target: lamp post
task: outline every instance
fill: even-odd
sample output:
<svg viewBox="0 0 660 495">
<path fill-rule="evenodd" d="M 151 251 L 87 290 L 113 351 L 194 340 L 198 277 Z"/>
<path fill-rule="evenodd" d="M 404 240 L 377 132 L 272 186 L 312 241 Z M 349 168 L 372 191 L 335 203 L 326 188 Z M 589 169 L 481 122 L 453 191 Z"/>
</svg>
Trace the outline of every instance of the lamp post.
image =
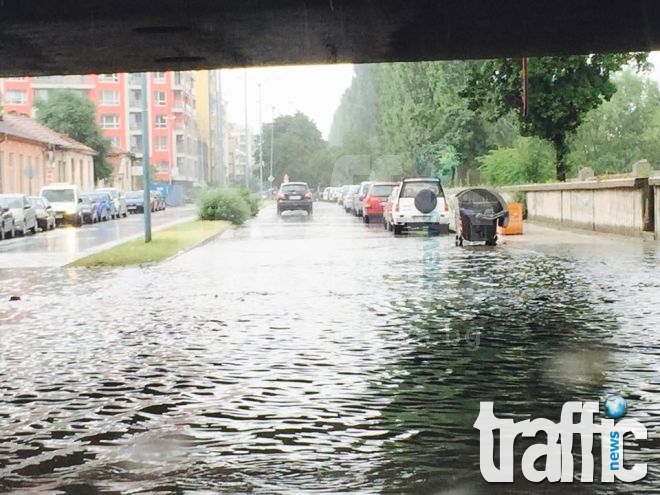
<svg viewBox="0 0 660 495">
<path fill-rule="evenodd" d="M 142 121 L 141 125 L 142 135 L 142 159 L 144 186 L 143 202 L 144 220 L 144 235 L 146 244 L 151 241 L 151 220 L 150 195 L 149 158 L 149 125 L 147 94 L 147 73 L 142 73 L 141 83 L 142 103 Z"/>
<path fill-rule="evenodd" d="M 258 117 L 259 123 L 258 122 L 259 133 L 259 171 L 260 183 L 259 187 L 260 193 L 260 197 L 264 196 L 263 195 L 263 136 L 262 121 L 261 104 L 262 102 L 261 97 L 261 93 L 262 83 L 258 83 L 259 97 L 258 103 L 259 107 Z"/>
</svg>

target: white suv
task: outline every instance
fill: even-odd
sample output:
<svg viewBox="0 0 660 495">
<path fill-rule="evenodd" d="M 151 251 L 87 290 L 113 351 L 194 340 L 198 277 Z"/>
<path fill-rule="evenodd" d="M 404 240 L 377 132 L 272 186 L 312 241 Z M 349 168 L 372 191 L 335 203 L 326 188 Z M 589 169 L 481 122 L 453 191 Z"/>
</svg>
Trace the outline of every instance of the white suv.
<svg viewBox="0 0 660 495">
<path fill-rule="evenodd" d="M 56 224 L 61 224 L 67 222 L 71 223 L 77 226 L 82 226 L 83 222 L 81 190 L 76 185 L 65 183 L 54 183 L 41 188 L 40 196 L 44 197 L 50 202 L 52 207 L 55 212 Z"/>
<path fill-rule="evenodd" d="M 449 230 L 449 208 L 439 178 L 408 178 L 401 181 L 397 195 L 393 200 L 391 216 L 391 224 L 394 234 L 399 235 L 406 229 L 428 227 L 429 232 L 447 234 Z"/>
</svg>

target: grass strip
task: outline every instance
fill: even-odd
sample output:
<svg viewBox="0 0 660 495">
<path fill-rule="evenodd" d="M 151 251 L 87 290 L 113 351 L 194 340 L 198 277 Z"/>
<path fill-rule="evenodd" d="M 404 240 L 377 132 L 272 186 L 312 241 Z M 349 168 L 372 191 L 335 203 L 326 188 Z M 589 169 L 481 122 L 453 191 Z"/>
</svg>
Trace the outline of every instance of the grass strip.
<svg viewBox="0 0 660 495">
<path fill-rule="evenodd" d="M 184 223 L 153 232 L 151 242 L 145 243 L 143 238 L 134 239 L 110 248 L 73 261 L 66 266 L 91 267 L 119 266 L 136 265 L 151 262 L 158 262 L 171 257 L 181 251 L 189 248 L 225 230 L 231 226 L 230 222 L 218 221 L 208 221 L 196 220 L 191 222 Z"/>
</svg>

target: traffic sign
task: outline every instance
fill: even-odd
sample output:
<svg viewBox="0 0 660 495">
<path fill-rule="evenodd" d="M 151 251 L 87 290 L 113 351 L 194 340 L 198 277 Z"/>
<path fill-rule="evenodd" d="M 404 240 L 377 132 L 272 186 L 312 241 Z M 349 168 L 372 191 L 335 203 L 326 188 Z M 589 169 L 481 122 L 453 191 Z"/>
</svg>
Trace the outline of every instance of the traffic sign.
<svg viewBox="0 0 660 495">
<path fill-rule="evenodd" d="M 271 184 L 275 179 L 271 174 L 267 179 Z"/>
</svg>

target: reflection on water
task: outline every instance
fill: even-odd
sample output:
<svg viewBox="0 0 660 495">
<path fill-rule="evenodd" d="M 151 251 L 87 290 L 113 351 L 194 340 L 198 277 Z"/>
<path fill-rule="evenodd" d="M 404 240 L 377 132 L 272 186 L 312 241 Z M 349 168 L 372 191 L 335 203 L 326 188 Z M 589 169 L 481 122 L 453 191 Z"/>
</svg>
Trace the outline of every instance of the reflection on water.
<svg viewBox="0 0 660 495">
<path fill-rule="evenodd" d="M 527 484 L 521 478 L 511 487 L 480 482 L 478 431 L 473 427 L 480 401 L 493 400 L 498 417 L 559 419 L 562 403 L 571 400 L 594 401 L 616 391 L 629 399 L 629 415 L 648 426 L 650 440 L 626 451 L 631 462 L 649 462 L 648 473 L 642 484 L 605 486 L 599 483 L 569 486 L 574 493 L 654 492 L 660 477 L 657 465 L 660 376 L 657 335 L 659 286 L 655 253 L 635 249 L 618 254 L 602 249 L 594 262 L 594 246 L 566 246 L 555 252 L 506 246 L 457 248 L 450 238 L 393 237 L 376 225 L 366 228 L 332 207 L 319 207 L 311 220 L 279 220 L 266 212 L 250 226 L 159 267 L 105 271 L 92 270 L 10 273 L 3 288 L 23 295 L 19 303 L 0 302 L 0 489 L 63 493 L 290 492 L 329 491 L 455 493 L 564 493 L 568 486 Z"/>
</svg>

